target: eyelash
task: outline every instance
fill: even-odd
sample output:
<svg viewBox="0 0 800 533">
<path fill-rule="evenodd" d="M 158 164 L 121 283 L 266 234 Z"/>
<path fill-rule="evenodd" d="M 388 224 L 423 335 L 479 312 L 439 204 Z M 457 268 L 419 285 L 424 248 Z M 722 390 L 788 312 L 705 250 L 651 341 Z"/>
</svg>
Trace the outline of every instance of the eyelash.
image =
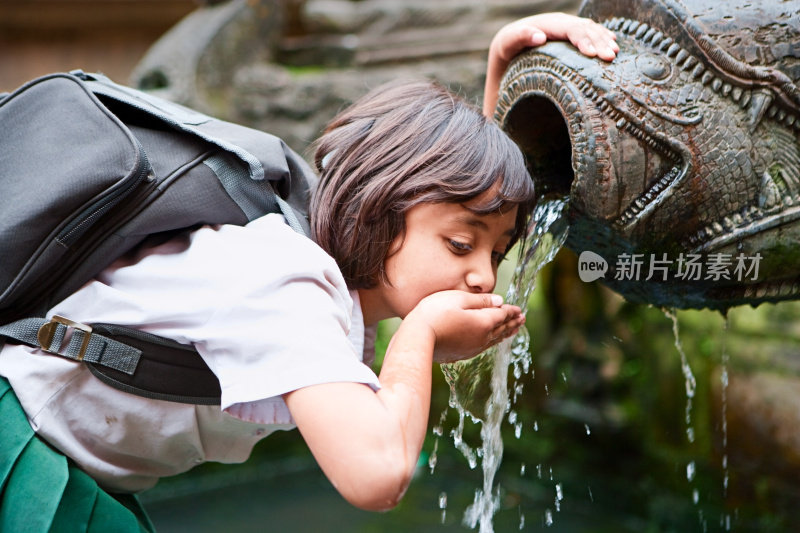
<svg viewBox="0 0 800 533">
<path fill-rule="evenodd" d="M 454 253 L 461 255 L 468 253 L 472 251 L 472 247 L 468 244 L 453 240 L 449 238 L 448 243 Z M 505 260 L 505 252 L 501 252 L 493 251 L 492 254 L 492 259 L 495 264 L 498 264 Z"/>
<path fill-rule="evenodd" d="M 454 239 L 449 239 L 448 242 L 449 245 L 454 252 L 460 254 L 465 254 L 472 251 L 472 247 L 468 244 L 453 240 Z"/>
</svg>

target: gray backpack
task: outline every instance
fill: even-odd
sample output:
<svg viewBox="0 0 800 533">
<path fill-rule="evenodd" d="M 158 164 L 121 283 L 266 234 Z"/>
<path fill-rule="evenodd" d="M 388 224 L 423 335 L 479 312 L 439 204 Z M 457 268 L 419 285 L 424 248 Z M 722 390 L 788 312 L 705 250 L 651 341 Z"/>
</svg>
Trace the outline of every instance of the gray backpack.
<svg viewBox="0 0 800 533">
<path fill-rule="evenodd" d="M 216 119 L 113 82 L 103 76 L 76 71 L 69 74 L 54 74 L 31 81 L 11 94 L 0 95 L 0 325 L 0 336 L 87 363 L 96 376 L 117 388 L 145 396 L 173 401 L 211 404 L 219 402 L 219 383 L 192 347 L 132 329 L 108 324 L 78 324 L 64 317 L 44 318 L 45 311 L 78 289 L 116 259 L 147 239 L 161 239 L 204 224 L 244 224 L 267 213 L 282 213 L 293 229 L 308 236 L 308 201 L 317 179 L 304 160 L 273 135 Z"/>
</svg>

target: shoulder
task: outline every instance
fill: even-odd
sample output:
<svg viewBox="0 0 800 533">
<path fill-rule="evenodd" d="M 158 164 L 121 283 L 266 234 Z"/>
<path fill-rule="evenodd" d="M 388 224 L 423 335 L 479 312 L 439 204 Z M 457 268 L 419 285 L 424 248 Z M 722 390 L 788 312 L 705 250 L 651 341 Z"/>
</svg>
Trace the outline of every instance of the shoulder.
<svg viewBox="0 0 800 533">
<path fill-rule="evenodd" d="M 319 282 L 331 285 L 339 291 L 346 291 L 346 284 L 334 260 L 309 238 L 294 231 L 284 221 L 282 215 L 267 215 L 242 226 L 228 225 L 204 226 L 188 234 L 159 245 L 140 249 L 136 255 L 117 262 L 103 274 L 101 281 L 109 285 L 122 287 L 129 278 L 139 287 L 151 280 L 163 290 L 178 289 L 182 286 L 188 286 L 200 291 L 219 290 L 233 297 L 273 283 L 285 283 L 293 280 Z"/>
</svg>

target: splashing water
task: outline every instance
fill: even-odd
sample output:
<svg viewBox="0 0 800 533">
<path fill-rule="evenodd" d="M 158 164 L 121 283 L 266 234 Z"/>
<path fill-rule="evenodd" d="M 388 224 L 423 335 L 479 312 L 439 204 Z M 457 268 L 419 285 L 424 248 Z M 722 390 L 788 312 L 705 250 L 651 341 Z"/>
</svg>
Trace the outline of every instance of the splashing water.
<svg viewBox="0 0 800 533">
<path fill-rule="evenodd" d="M 727 412 L 727 397 L 729 382 L 728 365 L 729 367 L 729 356 L 727 346 L 727 340 L 730 324 L 730 320 L 726 312 L 724 324 L 722 348 L 721 369 L 721 413 L 722 435 L 722 458 L 723 480 L 723 498 L 727 499 L 729 480 L 728 451 L 728 435 Z M 731 526 L 730 519 L 730 514 L 724 513 L 723 518 L 725 519 L 726 531 L 730 531 Z"/>
<path fill-rule="evenodd" d="M 672 321 L 675 346 L 680 355 L 681 361 L 681 365 L 685 380 L 685 384 L 687 401 L 685 412 L 685 420 L 687 427 L 687 437 L 690 443 L 694 442 L 694 431 L 691 414 L 692 410 L 692 404 L 696 389 L 697 383 L 694 375 L 689 364 L 688 359 L 681 343 L 677 315 L 675 309 L 664 310 L 665 315 Z"/>
<path fill-rule="evenodd" d="M 494 478 L 502 459 L 503 449 L 501 427 L 504 416 L 509 412 L 512 402 L 509 397 L 508 380 L 508 368 L 513 366 L 514 386 L 513 400 L 518 397 L 522 389 L 521 378 L 530 372 L 531 357 L 529 350 L 530 339 L 525 327 L 512 339 L 508 339 L 472 359 L 441 366 L 450 388 L 450 406 L 458 410 L 459 426 L 451 433 L 455 445 L 467 459 L 471 468 L 476 466 L 476 454 L 481 460 L 484 478 L 482 489 L 476 490 L 474 502 L 465 511 L 464 523 L 473 529 L 479 524 L 481 533 L 493 532 L 492 518 L 499 506 L 499 486 L 494 490 Z M 566 209 L 567 201 L 562 198 L 540 200 L 532 216 L 524 241 L 520 247 L 520 259 L 504 301 L 525 310 L 537 275 L 543 266 L 552 260 L 563 245 L 567 235 Z M 464 443 L 462 433 L 466 416 L 481 426 L 482 447 L 477 453 Z M 509 420 L 518 434 L 522 427 L 514 420 Z"/>
</svg>

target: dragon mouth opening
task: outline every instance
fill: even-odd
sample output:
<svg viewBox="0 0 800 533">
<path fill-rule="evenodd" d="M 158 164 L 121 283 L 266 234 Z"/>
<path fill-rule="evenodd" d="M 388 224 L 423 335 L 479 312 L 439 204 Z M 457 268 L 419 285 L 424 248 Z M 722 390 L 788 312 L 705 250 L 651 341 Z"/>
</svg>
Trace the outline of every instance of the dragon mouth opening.
<svg viewBox="0 0 800 533">
<path fill-rule="evenodd" d="M 509 115 L 506 125 L 506 131 L 518 144 L 525 155 L 529 170 L 539 188 L 537 195 L 552 193 L 568 195 L 575 176 L 572 166 L 573 147 L 562 110 L 549 99 L 541 96 L 530 96 L 519 101 L 515 106 L 514 113 Z M 537 117 L 534 122 L 526 117 Z"/>
<path fill-rule="evenodd" d="M 591 80 L 601 78 L 599 71 L 602 67 L 575 52 L 557 48 L 561 43 L 551 43 L 542 48 L 552 47 L 554 58 L 538 52 L 523 56 L 509 71 L 504 81 L 496 117 L 526 155 L 530 171 L 540 195 L 552 192 L 571 195 L 572 207 L 592 218 L 609 222 L 622 233 L 627 233 L 671 194 L 676 185 L 687 175 L 691 158 L 686 147 L 655 130 L 613 101 L 606 90 L 597 87 Z"/>
</svg>

